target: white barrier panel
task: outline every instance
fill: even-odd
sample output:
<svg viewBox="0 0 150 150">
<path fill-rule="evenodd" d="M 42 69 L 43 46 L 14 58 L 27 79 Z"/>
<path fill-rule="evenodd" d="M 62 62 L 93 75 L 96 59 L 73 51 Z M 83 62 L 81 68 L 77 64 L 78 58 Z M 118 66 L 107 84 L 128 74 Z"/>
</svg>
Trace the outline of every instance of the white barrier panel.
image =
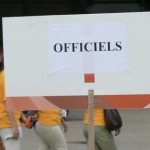
<svg viewBox="0 0 150 150">
<path fill-rule="evenodd" d="M 66 96 L 87 95 L 88 89 L 94 89 L 95 95 L 145 94 L 150 94 L 150 58 L 150 52 L 149 48 L 150 38 L 150 33 L 149 29 L 150 25 L 150 12 L 137 12 L 135 13 L 122 13 L 100 14 L 76 15 L 41 16 L 27 17 L 9 17 L 3 18 L 3 33 L 5 62 L 6 84 L 6 94 L 8 97 L 17 96 Z M 95 82 L 88 84 L 84 82 L 84 75 L 89 73 L 95 74 Z"/>
</svg>

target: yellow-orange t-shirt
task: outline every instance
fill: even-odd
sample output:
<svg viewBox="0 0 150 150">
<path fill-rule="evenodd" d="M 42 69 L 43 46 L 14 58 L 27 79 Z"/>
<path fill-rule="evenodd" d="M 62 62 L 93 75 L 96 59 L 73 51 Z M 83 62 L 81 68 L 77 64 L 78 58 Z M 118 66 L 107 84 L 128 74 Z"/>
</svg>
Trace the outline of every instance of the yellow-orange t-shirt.
<svg viewBox="0 0 150 150">
<path fill-rule="evenodd" d="M 7 128 L 12 127 L 12 125 L 8 117 L 5 106 L 5 102 L 6 98 L 5 93 L 5 83 L 4 72 L 3 70 L 0 74 L 0 128 Z M 19 120 L 20 116 L 20 112 L 15 111 L 14 113 L 16 120 L 17 124 L 20 125 L 20 121 Z"/>
<path fill-rule="evenodd" d="M 38 112 L 39 116 L 38 121 L 41 125 L 50 126 L 60 125 L 61 123 L 61 116 L 60 109 L 51 109 L 49 110 L 42 110 Z"/>
<path fill-rule="evenodd" d="M 94 125 L 96 125 L 105 126 L 104 114 L 104 110 L 102 109 L 94 109 Z M 83 123 L 86 124 L 90 123 L 89 122 L 89 114 L 87 110 L 86 111 Z"/>
</svg>

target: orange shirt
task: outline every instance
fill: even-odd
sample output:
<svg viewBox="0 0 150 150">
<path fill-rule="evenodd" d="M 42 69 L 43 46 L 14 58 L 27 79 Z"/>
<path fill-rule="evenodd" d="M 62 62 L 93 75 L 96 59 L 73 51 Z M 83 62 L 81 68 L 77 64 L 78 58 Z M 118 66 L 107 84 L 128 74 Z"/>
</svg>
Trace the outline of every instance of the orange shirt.
<svg viewBox="0 0 150 150">
<path fill-rule="evenodd" d="M 96 125 L 105 126 L 104 113 L 103 109 L 94 109 L 94 125 Z M 86 111 L 83 123 L 86 124 L 90 123 L 89 122 L 89 114 L 87 109 Z"/>
<path fill-rule="evenodd" d="M 5 83 L 4 72 L 3 70 L 0 74 L 0 128 L 7 128 L 12 127 L 11 123 L 8 117 L 5 106 L 5 99 L 6 101 L 5 92 Z M 19 122 L 20 114 L 19 112 L 14 112 L 14 114 L 16 118 L 17 124 L 20 125 L 20 120 Z"/>
<path fill-rule="evenodd" d="M 61 116 L 60 109 L 51 109 L 49 110 L 44 110 L 38 111 L 39 116 L 38 121 L 41 125 L 51 126 L 60 125 L 61 123 Z"/>
</svg>

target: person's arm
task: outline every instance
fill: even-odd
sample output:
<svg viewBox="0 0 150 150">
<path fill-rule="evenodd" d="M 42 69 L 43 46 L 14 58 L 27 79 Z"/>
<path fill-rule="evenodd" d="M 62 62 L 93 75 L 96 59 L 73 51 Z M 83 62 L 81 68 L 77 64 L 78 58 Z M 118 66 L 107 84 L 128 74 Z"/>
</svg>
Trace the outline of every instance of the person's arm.
<svg viewBox="0 0 150 150">
<path fill-rule="evenodd" d="M 39 116 L 38 113 L 38 111 L 34 110 L 36 111 L 31 111 L 32 121 L 37 121 Z"/>
<path fill-rule="evenodd" d="M 23 111 L 21 114 L 22 114 L 21 117 L 22 115 L 21 119 L 23 123 L 24 122 L 26 128 L 33 128 L 31 127 L 35 126 L 35 124 L 38 119 L 38 111 L 33 111 L 29 110 L 25 112 L 27 113 L 25 115 Z"/>
<path fill-rule="evenodd" d="M 19 135 L 19 131 L 18 126 L 16 122 L 16 119 L 13 112 L 11 111 L 7 111 L 8 116 L 10 121 L 12 125 L 12 129 L 13 135 L 14 138 L 18 139 Z"/>
<path fill-rule="evenodd" d="M 62 116 L 61 119 L 61 123 L 64 129 L 64 132 L 67 133 L 68 129 L 68 127 L 63 118 Z"/>
<path fill-rule="evenodd" d="M 121 130 L 121 128 L 116 130 L 115 129 L 115 134 L 114 135 L 116 136 L 120 134 Z"/>
</svg>

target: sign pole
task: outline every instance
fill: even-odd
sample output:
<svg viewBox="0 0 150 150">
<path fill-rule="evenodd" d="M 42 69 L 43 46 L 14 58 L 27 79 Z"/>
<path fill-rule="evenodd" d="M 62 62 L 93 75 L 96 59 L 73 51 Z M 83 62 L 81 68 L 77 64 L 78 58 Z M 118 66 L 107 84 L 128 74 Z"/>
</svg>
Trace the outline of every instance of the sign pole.
<svg viewBox="0 0 150 150">
<path fill-rule="evenodd" d="M 92 90 L 88 90 L 88 107 L 89 119 L 88 134 L 88 150 L 95 150 L 95 145 L 94 130 L 94 90 L 90 89 Z"/>
</svg>

